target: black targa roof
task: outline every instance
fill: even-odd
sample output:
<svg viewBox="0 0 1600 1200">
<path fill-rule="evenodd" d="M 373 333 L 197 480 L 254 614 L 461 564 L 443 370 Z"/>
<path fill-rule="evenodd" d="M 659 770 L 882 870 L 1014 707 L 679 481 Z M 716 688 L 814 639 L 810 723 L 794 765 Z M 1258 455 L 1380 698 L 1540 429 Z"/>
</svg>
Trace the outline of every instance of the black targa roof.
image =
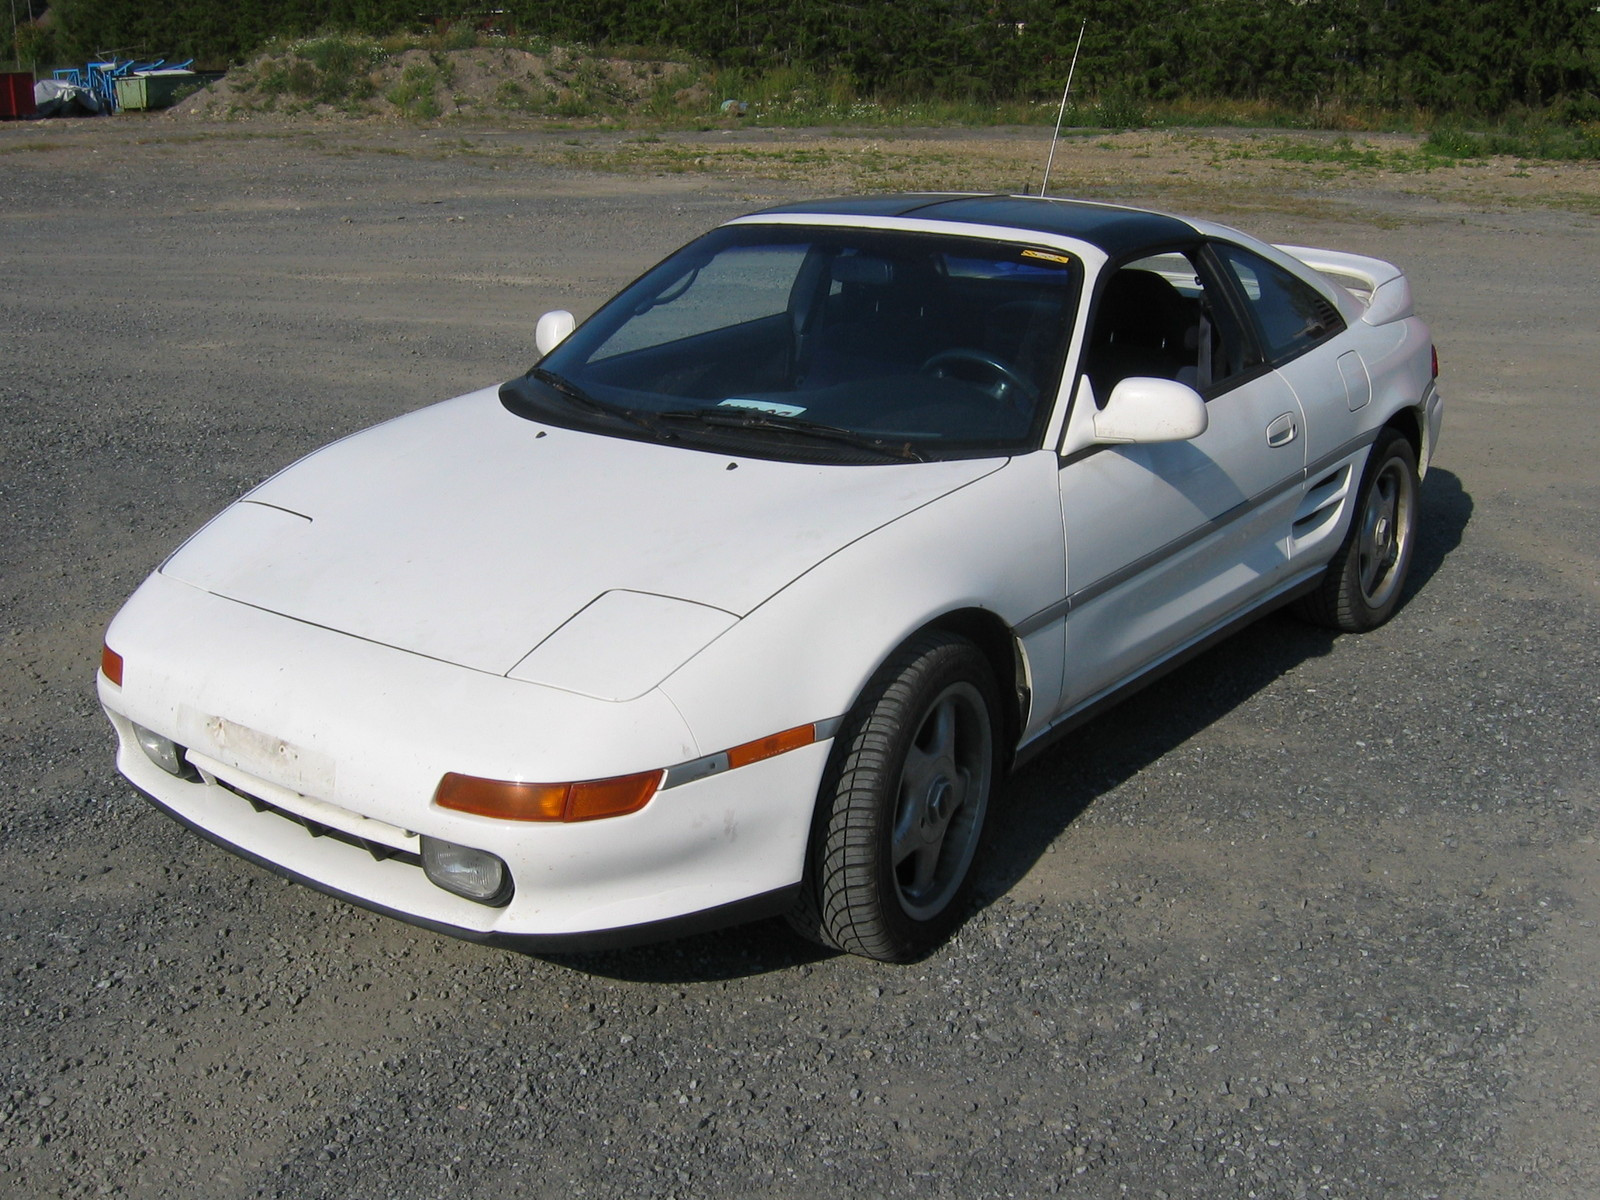
<svg viewBox="0 0 1600 1200">
<path fill-rule="evenodd" d="M 1193 240 L 1198 231 L 1175 216 L 1086 202 L 1004 195 L 895 194 L 831 199 L 774 207 L 757 214 L 832 215 L 872 217 L 909 217 L 983 224 L 1073 237 L 1098 247 L 1113 258 L 1149 246 Z"/>
</svg>

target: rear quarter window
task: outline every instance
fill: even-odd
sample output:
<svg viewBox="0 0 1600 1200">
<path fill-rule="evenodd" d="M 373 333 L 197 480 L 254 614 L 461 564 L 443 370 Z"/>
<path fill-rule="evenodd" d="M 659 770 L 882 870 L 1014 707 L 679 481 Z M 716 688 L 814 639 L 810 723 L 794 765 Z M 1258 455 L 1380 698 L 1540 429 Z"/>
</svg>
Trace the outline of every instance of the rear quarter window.
<svg viewBox="0 0 1600 1200">
<path fill-rule="evenodd" d="M 1240 247 L 1220 245 L 1217 251 L 1231 272 L 1256 320 L 1269 359 L 1275 366 L 1289 360 L 1343 331 L 1345 324 L 1337 309 L 1312 286 L 1276 264 Z"/>
</svg>

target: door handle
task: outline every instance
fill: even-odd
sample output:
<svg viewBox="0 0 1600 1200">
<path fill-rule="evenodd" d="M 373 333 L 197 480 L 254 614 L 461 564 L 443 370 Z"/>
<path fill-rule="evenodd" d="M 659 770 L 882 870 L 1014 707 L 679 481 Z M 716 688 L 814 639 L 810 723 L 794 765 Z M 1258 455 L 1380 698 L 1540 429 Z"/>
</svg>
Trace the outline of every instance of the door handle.
<svg viewBox="0 0 1600 1200">
<path fill-rule="evenodd" d="M 1266 439 L 1269 447 L 1281 447 L 1293 441 L 1299 431 L 1293 413 L 1283 413 L 1266 426 Z"/>
</svg>

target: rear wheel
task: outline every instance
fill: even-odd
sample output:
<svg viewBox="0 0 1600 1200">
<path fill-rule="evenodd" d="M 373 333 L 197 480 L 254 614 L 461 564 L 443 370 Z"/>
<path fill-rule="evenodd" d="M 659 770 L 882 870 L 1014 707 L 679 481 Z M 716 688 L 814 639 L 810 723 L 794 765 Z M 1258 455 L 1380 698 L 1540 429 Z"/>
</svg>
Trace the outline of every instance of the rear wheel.
<svg viewBox="0 0 1600 1200">
<path fill-rule="evenodd" d="M 804 934 L 842 950 L 885 961 L 910 961 L 932 950 L 950 934 L 964 913 L 991 793 L 998 773 L 996 687 L 986 659 L 974 644 L 960 637 L 936 632 L 914 638 L 875 675 L 841 730 L 822 790 L 802 902 L 790 921 Z"/>
<path fill-rule="evenodd" d="M 1363 632 L 1386 622 L 1398 606 L 1411 560 L 1416 525 L 1419 485 L 1415 454 L 1408 440 L 1394 429 L 1384 429 L 1375 443 L 1363 476 L 1350 529 L 1317 588 L 1299 603 L 1298 613 L 1314 623 L 1348 632 Z"/>
</svg>

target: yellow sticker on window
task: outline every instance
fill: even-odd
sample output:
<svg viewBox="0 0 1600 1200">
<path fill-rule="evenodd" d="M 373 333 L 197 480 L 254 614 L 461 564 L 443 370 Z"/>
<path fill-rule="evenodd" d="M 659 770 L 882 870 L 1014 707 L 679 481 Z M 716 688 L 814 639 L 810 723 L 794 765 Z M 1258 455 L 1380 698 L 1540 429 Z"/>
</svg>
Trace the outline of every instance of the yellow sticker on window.
<svg viewBox="0 0 1600 1200">
<path fill-rule="evenodd" d="M 1033 258 L 1064 265 L 1070 265 L 1072 260 L 1069 256 L 1030 249 L 1023 249 L 1020 254 L 1026 258 Z"/>
</svg>

